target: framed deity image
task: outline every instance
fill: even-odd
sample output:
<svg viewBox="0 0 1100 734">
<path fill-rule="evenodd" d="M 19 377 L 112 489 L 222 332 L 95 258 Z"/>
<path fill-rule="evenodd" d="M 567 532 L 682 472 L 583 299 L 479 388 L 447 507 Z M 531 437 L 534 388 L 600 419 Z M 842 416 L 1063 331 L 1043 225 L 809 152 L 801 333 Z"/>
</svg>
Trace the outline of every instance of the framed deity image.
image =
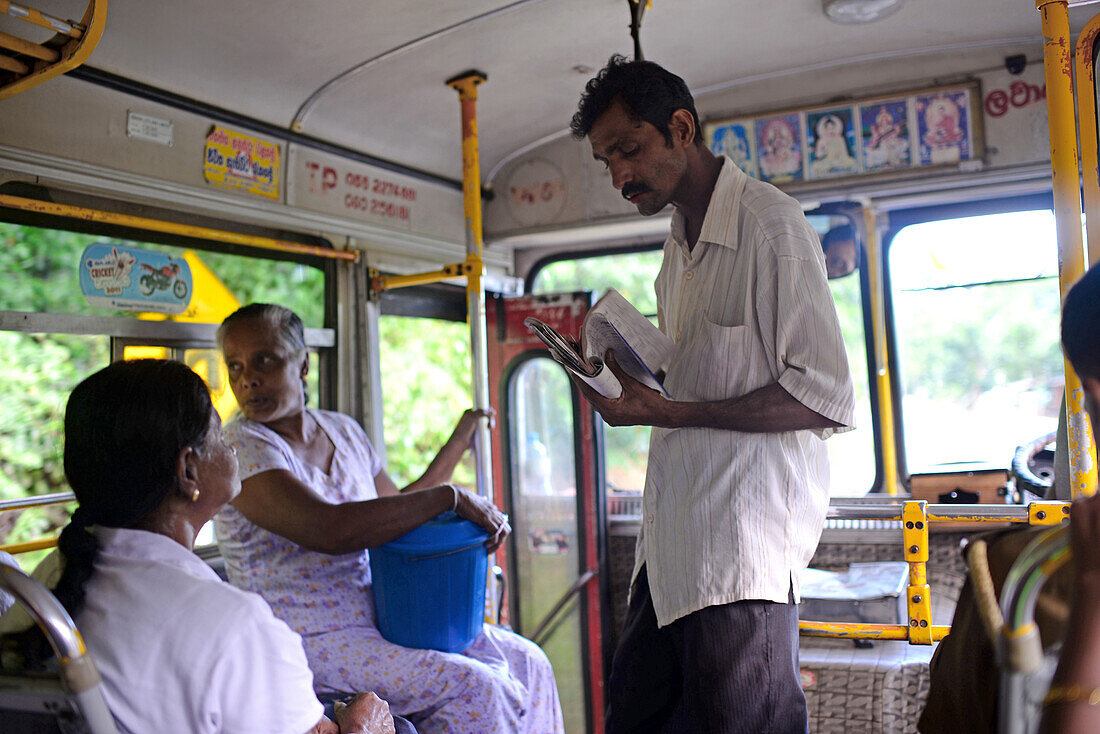
<svg viewBox="0 0 1100 734">
<path fill-rule="evenodd" d="M 903 98 L 859 105 L 863 170 L 869 172 L 894 169 L 907 168 L 913 164 L 912 145 L 909 121 L 910 116 L 908 99 Z"/>
<path fill-rule="evenodd" d="M 740 119 L 706 126 L 708 146 L 715 155 L 728 155 L 738 167 L 750 176 L 758 177 L 757 150 L 752 119 Z"/>
<path fill-rule="evenodd" d="M 809 178 L 824 178 L 857 174 L 860 169 L 859 165 L 857 137 L 854 122 L 855 116 L 853 107 L 847 106 L 806 112 L 805 138 L 809 161 Z"/>
<path fill-rule="evenodd" d="M 802 142 L 800 114 L 786 114 L 770 117 L 759 118 L 755 120 L 755 128 L 760 176 L 763 180 L 775 183 L 798 181 L 804 179 Z"/>
<path fill-rule="evenodd" d="M 967 89 L 955 90 L 944 90 L 914 96 L 914 110 L 917 123 L 919 160 L 921 165 L 934 165 L 969 160 L 972 156 L 974 148 L 972 137 L 971 96 Z"/>
</svg>

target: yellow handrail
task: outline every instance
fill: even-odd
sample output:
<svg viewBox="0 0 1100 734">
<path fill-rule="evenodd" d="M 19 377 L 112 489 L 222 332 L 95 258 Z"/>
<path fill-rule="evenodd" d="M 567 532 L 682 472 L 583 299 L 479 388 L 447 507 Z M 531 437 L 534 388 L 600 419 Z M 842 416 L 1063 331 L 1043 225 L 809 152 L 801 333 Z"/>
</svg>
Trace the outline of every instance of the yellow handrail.
<svg viewBox="0 0 1100 734">
<path fill-rule="evenodd" d="M 1085 212 L 1100 212 L 1100 162 L 1098 158 L 1098 133 L 1095 76 L 1093 54 L 1097 38 L 1100 34 L 1100 14 L 1090 20 L 1078 35 L 1076 50 L 1077 104 L 1078 121 L 1080 132 L 1080 153 Z M 1100 216 L 1086 216 L 1086 231 L 1090 264 L 1095 265 L 1100 259 Z"/>
<path fill-rule="evenodd" d="M 57 536 L 25 542 L 5 545 L 0 546 L 0 551 L 6 552 L 14 555 L 46 549 L 55 547 L 57 543 Z"/>
<path fill-rule="evenodd" d="M 328 259 L 359 262 L 359 251 L 337 250 L 253 235 L 249 235 L 210 228 L 80 207 L 8 195 L 0 194 L 0 206 L 38 213 L 72 218 L 203 239 L 257 248 L 312 256 Z"/>
<path fill-rule="evenodd" d="M 1061 296 L 1064 298 L 1069 289 L 1084 273 L 1084 250 L 1082 238 L 1078 153 L 1072 81 L 1072 59 L 1067 0 L 1036 0 L 1041 14 L 1044 40 L 1044 58 L 1053 183 L 1054 210 L 1059 250 Z M 1094 494 L 1097 480 L 1095 446 L 1083 406 L 1083 393 L 1079 378 L 1066 359 L 1065 368 L 1069 455 L 1071 471 L 1071 494 L 1074 498 Z"/>
<path fill-rule="evenodd" d="M 103 34 L 106 26 L 107 0 L 89 0 L 85 13 L 79 26 L 43 14 L 39 11 L 4 0 L 0 0 L 0 12 L 19 17 L 28 22 L 57 32 L 72 39 L 61 48 L 58 60 L 52 63 L 42 64 L 8 84 L 0 88 L 0 100 L 5 99 L 67 72 L 83 64 L 95 49 Z"/>
<path fill-rule="evenodd" d="M 873 377 L 879 408 L 879 434 L 882 446 L 883 466 L 883 493 L 897 496 L 898 477 L 896 439 L 894 428 L 893 397 L 891 388 L 883 284 L 882 252 L 879 240 L 875 212 L 868 202 L 861 206 L 869 282 L 872 317 L 872 342 L 874 346 L 875 373 Z"/>
<path fill-rule="evenodd" d="M 874 624 L 799 620 L 799 633 L 805 636 L 892 640 L 904 640 L 912 644 L 929 645 L 942 639 L 950 630 L 949 626 L 931 624 L 931 590 L 927 582 L 926 565 L 928 558 L 930 523 L 962 520 L 997 523 L 1027 523 L 1033 525 L 1057 525 L 1069 516 L 1070 504 L 1061 502 L 1035 502 L 1028 505 L 1026 517 L 1021 512 L 1012 517 L 994 510 L 992 504 L 987 511 L 978 506 L 929 505 L 924 501 L 909 500 L 895 506 L 875 506 L 873 519 L 902 522 L 904 558 L 909 565 L 909 582 L 906 592 L 907 624 Z M 868 519 L 866 514 L 854 513 L 848 518 L 840 513 L 829 513 L 832 519 Z"/>
</svg>

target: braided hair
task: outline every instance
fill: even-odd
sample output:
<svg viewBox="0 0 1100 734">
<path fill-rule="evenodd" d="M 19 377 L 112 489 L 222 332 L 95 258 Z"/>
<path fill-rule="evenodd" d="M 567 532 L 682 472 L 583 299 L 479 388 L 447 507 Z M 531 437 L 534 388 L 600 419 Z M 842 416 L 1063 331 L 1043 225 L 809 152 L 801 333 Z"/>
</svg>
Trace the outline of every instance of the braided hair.
<svg viewBox="0 0 1100 734">
<path fill-rule="evenodd" d="M 132 529 L 156 511 L 177 486 L 176 467 L 181 450 L 190 447 L 202 454 L 214 412 L 206 384 L 185 364 L 167 360 L 146 359 L 116 362 L 83 380 L 71 393 L 65 410 L 64 471 L 79 505 L 58 538 L 58 548 L 66 564 L 53 593 L 74 619 L 83 608 L 85 585 L 91 577 L 99 548 L 98 539 L 87 529 L 93 525 Z M 46 660 L 51 651 L 37 628 L 30 629 L 16 645 L 28 665 Z"/>
</svg>

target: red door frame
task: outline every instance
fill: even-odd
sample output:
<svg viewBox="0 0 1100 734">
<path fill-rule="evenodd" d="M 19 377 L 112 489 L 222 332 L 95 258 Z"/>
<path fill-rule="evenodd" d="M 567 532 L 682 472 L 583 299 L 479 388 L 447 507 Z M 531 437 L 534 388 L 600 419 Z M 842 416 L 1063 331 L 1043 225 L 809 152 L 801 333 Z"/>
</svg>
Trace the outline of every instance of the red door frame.
<svg viewBox="0 0 1100 734">
<path fill-rule="evenodd" d="M 584 629 L 586 684 L 590 734 L 603 734 L 605 705 L 603 601 L 607 599 L 606 560 L 606 504 L 602 487 L 598 427 L 594 412 L 573 387 L 574 429 L 576 449 L 578 530 L 582 537 L 583 566 L 578 575 L 590 570 L 596 572 L 581 591 L 585 622 Z M 498 408 L 506 404 L 507 381 L 516 367 L 535 353 L 549 354 L 544 345 L 522 322 L 527 316 L 535 316 L 565 334 L 577 334 L 583 318 L 592 303 L 591 292 L 505 298 L 487 295 L 487 339 L 490 404 Z M 511 453 L 507 445 L 509 416 L 499 415 L 492 437 L 494 496 L 501 509 L 506 509 L 511 487 Z M 506 569 L 507 559 L 503 549 L 498 552 L 497 562 Z"/>
</svg>

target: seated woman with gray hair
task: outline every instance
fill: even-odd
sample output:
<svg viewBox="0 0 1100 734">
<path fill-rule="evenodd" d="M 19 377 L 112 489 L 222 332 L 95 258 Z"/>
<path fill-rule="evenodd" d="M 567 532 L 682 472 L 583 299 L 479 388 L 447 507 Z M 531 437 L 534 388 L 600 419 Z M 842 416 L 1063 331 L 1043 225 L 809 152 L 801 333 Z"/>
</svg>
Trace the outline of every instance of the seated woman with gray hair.
<svg viewBox="0 0 1100 734">
<path fill-rule="evenodd" d="M 243 492 L 215 518 L 215 528 L 231 583 L 264 596 L 272 610 L 301 635 L 318 691 L 374 690 L 425 733 L 482 734 L 489 732 L 553 734 L 564 730 L 552 668 L 542 649 L 518 635 L 489 624 L 461 654 L 404 648 L 384 640 L 376 626 L 367 549 L 382 545 L 451 510 L 487 529 L 489 551 L 497 548 L 510 531 L 506 518 L 489 500 L 448 483 L 457 463 L 468 447 L 482 412 L 468 410 L 422 477 L 399 491 L 361 427 L 347 415 L 305 407 L 304 379 L 309 369 L 302 322 L 292 311 L 274 304 L 253 304 L 240 309 L 223 321 L 218 338 L 241 414 L 226 425 L 227 435 L 238 451 Z"/>
</svg>

